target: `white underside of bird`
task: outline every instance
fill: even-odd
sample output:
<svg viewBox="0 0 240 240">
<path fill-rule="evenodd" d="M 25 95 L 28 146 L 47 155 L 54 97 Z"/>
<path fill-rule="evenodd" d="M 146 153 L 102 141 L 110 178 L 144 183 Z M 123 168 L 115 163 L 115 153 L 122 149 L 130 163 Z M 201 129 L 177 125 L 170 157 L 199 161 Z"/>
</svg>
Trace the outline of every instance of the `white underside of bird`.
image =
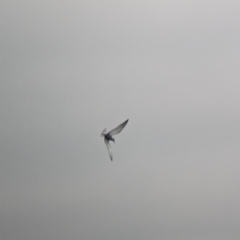
<svg viewBox="0 0 240 240">
<path fill-rule="evenodd" d="M 106 127 L 103 131 L 102 130 L 101 137 L 104 137 L 104 141 L 107 147 L 111 161 L 113 160 L 112 147 L 111 149 L 110 141 L 116 142 L 115 141 L 115 139 L 111 136 L 113 136 L 121 132 L 124 127 L 125 127 L 128 122 L 128 120 L 127 120 L 121 124 L 107 133 Z"/>
</svg>

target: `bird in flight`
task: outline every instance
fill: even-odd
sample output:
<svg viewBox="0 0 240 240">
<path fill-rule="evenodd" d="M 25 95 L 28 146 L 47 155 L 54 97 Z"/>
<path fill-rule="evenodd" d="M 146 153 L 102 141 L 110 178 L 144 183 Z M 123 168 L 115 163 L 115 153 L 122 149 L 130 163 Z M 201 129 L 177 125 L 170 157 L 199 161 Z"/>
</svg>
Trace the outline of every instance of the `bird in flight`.
<svg viewBox="0 0 240 240">
<path fill-rule="evenodd" d="M 117 134 L 121 132 L 124 127 L 125 127 L 128 122 L 128 118 L 127 120 L 118 126 L 107 133 L 106 127 L 103 131 L 102 130 L 101 137 L 104 137 L 104 141 L 107 147 L 111 161 L 113 160 L 113 158 L 111 146 L 109 142 L 109 141 L 113 141 L 115 144 L 115 140 L 112 136 Z"/>
</svg>

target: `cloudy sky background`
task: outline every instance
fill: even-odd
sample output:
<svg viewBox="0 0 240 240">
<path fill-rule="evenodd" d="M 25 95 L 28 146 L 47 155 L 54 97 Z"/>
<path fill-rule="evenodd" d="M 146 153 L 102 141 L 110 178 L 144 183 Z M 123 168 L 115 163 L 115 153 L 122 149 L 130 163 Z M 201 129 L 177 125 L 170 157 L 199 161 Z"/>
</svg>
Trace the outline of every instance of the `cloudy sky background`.
<svg viewBox="0 0 240 240">
<path fill-rule="evenodd" d="M 100 0 L 38 1 L 26 0 L 1 1 L 0 12 L 1 39 L 0 43 L 1 69 L 0 106 L 1 110 L 0 161 L 0 238 L 4 240 L 73 240 L 77 239 L 92 240 L 146 240 L 238 240 L 240 236 L 240 92 L 240 2 L 236 0 L 156 1 L 125 0 L 121 1 Z M 129 123 L 113 145 L 113 163 L 109 158 L 106 147 L 100 134 L 105 127 L 110 130 L 128 118 Z"/>
</svg>

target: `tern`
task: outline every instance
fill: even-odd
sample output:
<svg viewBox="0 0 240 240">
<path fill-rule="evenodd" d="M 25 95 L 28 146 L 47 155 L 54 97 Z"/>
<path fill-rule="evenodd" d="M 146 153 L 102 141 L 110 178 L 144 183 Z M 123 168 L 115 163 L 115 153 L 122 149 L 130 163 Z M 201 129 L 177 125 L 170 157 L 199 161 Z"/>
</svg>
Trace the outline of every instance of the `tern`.
<svg viewBox="0 0 240 240">
<path fill-rule="evenodd" d="M 128 118 L 127 120 L 118 126 L 107 133 L 106 127 L 103 131 L 102 130 L 101 137 L 104 137 L 104 141 L 107 147 L 111 161 L 113 160 L 113 156 L 111 146 L 109 142 L 109 141 L 113 141 L 115 144 L 115 140 L 112 136 L 117 134 L 121 132 L 128 122 Z"/>
</svg>

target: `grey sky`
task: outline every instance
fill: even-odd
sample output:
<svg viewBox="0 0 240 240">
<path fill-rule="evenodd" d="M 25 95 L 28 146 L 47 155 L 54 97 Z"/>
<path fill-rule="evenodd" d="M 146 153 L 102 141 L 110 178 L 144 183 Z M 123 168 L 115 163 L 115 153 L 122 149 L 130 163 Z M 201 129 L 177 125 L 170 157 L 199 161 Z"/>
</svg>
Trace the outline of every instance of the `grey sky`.
<svg viewBox="0 0 240 240">
<path fill-rule="evenodd" d="M 1 126 L 0 145 L 0 240 L 40 240 L 44 239 L 125 240 L 237 240 L 240 236 L 240 173 L 240 127 L 240 80 L 240 2 L 236 0 L 158 1 L 90 1 L 41 1 L 2 1 L 0 9 L 1 22 L 0 63 L 1 84 L 0 91 Z M 129 118 L 129 122 L 123 132 L 116 137 L 116 145 L 112 144 L 114 160 L 110 161 L 105 144 L 100 134 L 105 127 L 109 130 Z"/>
</svg>

